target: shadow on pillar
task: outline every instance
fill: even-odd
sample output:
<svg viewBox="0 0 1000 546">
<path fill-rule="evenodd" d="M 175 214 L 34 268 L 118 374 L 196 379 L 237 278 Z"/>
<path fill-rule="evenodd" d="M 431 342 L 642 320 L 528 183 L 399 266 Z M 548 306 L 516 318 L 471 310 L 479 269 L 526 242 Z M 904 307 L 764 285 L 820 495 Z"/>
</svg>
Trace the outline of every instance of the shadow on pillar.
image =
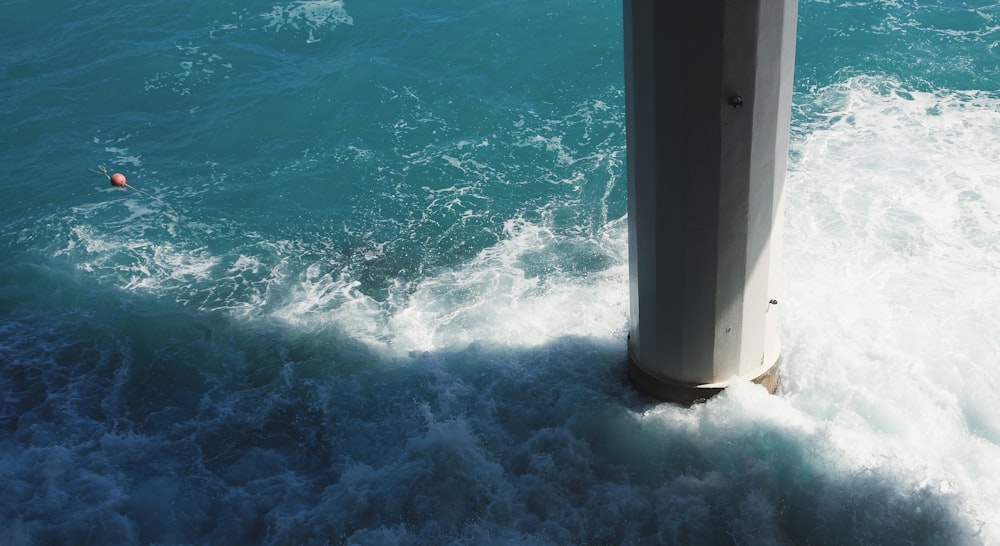
<svg viewBox="0 0 1000 546">
<path fill-rule="evenodd" d="M 727 385 L 695 384 L 687 384 L 677 383 L 651 376 L 645 372 L 629 357 L 627 365 L 627 375 L 631 383 L 639 390 L 661 400 L 688 406 L 703 402 L 725 389 Z M 775 394 L 779 385 L 780 377 L 780 358 L 766 371 L 751 381 L 764 387 L 772 394 Z"/>
</svg>

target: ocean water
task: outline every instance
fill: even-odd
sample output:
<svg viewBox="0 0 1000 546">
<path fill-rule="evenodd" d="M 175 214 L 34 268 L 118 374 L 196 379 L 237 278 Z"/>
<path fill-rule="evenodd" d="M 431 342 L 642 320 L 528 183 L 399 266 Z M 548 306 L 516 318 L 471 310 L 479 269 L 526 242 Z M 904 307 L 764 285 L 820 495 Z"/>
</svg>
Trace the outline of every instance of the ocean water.
<svg viewBox="0 0 1000 546">
<path fill-rule="evenodd" d="M 634 391 L 624 378 L 628 306 L 622 29 L 620 1 L 260 0 L 208 2 L 5 1 L 0 19 L 0 220 L 0 544 L 999 544 L 1000 533 L 1000 5 L 993 0 L 801 1 L 786 206 L 781 321 L 783 376 L 778 396 L 743 382 L 691 409 L 660 403 Z M 101 165 L 126 175 L 133 189 L 119 189 L 87 170 Z"/>
</svg>

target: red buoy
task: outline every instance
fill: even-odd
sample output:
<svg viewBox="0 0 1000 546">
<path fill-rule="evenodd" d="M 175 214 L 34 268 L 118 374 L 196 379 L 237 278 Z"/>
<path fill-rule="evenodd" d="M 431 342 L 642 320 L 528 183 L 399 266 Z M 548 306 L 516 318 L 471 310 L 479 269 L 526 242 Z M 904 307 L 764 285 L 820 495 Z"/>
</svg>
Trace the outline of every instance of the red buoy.
<svg viewBox="0 0 1000 546">
<path fill-rule="evenodd" d="M 124 187 L 127 185 L 126 181 L 126 177 L 120 173 L 116 173 L 108 177 L 112 185 L 118 187 Z"/>
</svg>

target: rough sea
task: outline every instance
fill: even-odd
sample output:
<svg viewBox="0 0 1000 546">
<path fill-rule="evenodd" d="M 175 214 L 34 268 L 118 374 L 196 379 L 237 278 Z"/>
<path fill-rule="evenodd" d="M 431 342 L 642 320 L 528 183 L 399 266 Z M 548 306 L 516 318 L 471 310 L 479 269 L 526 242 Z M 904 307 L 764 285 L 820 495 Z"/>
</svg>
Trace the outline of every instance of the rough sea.
<svg viewBox="0 0 1000 546">
<path fill-rule="evenodd" d="M 209 545 L 928 544 L 1000 544 L 1000 5 L 994 0 L 801 0 L 780 293 L 783 380 L 777 396 L 744 382 L 691 409 L 657 402 L 633 390 L 625 378 L 628 299 L 622 16 L 620 0 L 321 0 L 165 1 L 8 0 L 0 9 L 0 545 Z M 97 166 L 125 174 L 132 189 L 112 188 Z"/>
</svg>

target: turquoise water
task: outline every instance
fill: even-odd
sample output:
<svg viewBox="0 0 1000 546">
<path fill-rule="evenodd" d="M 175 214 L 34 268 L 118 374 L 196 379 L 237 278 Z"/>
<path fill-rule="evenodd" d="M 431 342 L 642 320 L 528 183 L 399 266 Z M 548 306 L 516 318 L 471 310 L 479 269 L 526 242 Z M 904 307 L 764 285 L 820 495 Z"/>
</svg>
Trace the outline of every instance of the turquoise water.
<svg viewBox="0 0 1000 546">
<path fill-rule="evenodd" d="M 369 2 L 259 0 L 210 3 L 7 2 L 0 20 L 0 156 L 5 194 L 0 209 L 0 541 L 5 544 L 988 544 L 1000 542 L 1000 417 L 994 404 L 1000 394 L 1000 213 L 1000 4 L 989 2 L 801 2 L 786 210 L 782 299 L 783 385 L 777 397 L 745 383 L 694 409 L 659 404 L 631 390 L 624 377 L 628 298 L 621 7 L 619 2 Z M 117 189 L 87 170 L 101 164 L 126 175 L 133 189 Z"/>
</svg>

